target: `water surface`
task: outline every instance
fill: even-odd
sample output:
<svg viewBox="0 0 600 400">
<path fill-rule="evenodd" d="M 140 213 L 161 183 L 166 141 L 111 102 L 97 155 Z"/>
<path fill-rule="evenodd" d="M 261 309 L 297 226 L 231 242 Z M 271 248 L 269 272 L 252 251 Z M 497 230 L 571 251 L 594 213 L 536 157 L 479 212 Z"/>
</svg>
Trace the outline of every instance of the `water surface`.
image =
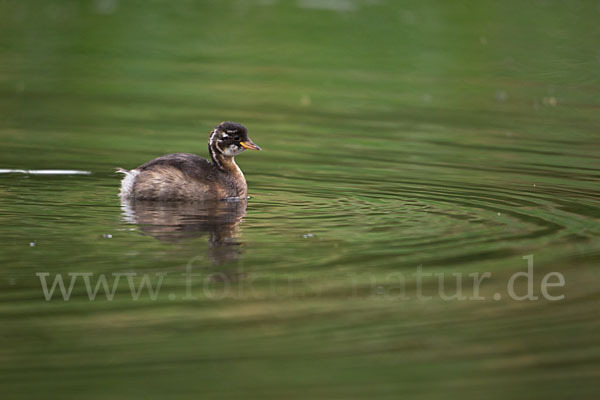
<svg viewBox="0 0 600 400">
<path fill-rule="evenodd" d="M 59 398 L 400 398 L 597 398 L 599 373 L 598 266 L 600 259 L 600 59 L 597 3 L 538 1 L 465 4 L 376 1 L 237 1 L 160 3 L 100 1 L 5 1 L 0 3 L 0 169 L 0 278 L 0 389 L 8 399 L 48 396 Z M 192 152 L 205 156 L 209 131 L 223 119 L 243 122 L 264 152 L 246 152 L 237 158 L 248 180 L 251 197 L 247 204 L 161 205 L 120 203 L 117 167 L 132 168 L 167 152 Z M 484 300 L 445 300 L 439 296 L 437 276 L 424 279 L 426 299 L 418 299 L 415 273 L 419 270 L 448 275 L 447 294 L 457 287 L 450 274 L 491 273 L 479 289 Z M 514 301 L 507 296 L 507 283 L 514 272 L 526 271 L 528 255 L 534 256 L 536 301 Z M 70 301 L 44 299 L 39 273 L 51 281 L 57 275 L 79 274 Z M 90 302 L 83 279 L 86 273 L 94 286 L 102 273 L 111 287 L 120 273 L 111 302 L 101 292 Z M 539 284 L 548 272 L 561 272 L 566 284 L 549 291 L 565 299 L 550 302 L 542 297 Z M 145 273 L 152 284 L 164 279 L 155 297 L 145 289 L 134 300 L 126 274 L 138 285 Z M 31 174 L 41 170 L 88 171 L 92 174 Z M 472 282 L 464 281 L 465 294 L 472 296 Z M 528 288 L 519 280 L 519 294 Z"/>
</svg>

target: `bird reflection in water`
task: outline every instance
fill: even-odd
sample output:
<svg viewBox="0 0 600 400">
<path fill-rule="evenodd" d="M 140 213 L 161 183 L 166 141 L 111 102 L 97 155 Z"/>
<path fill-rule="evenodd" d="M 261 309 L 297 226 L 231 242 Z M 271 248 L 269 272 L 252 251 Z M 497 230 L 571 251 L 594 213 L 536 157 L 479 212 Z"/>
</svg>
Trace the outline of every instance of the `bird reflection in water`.
<svg viewBox="0 0 600 400">
<path fill-rule="evenodd" d="M 138 225 L 141 232 L 162 241 L 174 243 L 187 239 L 199 237 L 207 235 L 209 245 L 208 256 L 215 265 L 221 265 L 238 260 L 242 251 L 238 237 L 240 224 L 246 214 L 247 199 L 234 201 L 220 200 L 187 203 L 139 201 L 122 200 L 121 205 L 125 221 Z"/>
</svg>

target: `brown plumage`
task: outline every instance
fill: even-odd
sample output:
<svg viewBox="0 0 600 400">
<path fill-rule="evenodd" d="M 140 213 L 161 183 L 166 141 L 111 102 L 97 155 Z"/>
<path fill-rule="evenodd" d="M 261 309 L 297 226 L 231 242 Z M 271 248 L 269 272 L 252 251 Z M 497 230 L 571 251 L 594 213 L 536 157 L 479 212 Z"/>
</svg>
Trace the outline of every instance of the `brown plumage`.
<svg viewBox="0 0 600 400">
<path fill-rule="evenodd" d="M 157 158 L 129 171 L 120 169 L 117 171 L 126 174 L 122 181 L 120 194 L 121 198 L 134 200 L 179 201 L 192 201 L 237 198 L 247 198 L 248 192 L 246 181 L 242 172 L 235 162 L 234 157 L 246 149 L 261 150 L 248 136 L 247 130 L 243 125 L 233 122 L 222 122 L 211 133 L 208 146 L 211 162 L 194 154 L 180 153 L 170 154 Z"/>
</svg>

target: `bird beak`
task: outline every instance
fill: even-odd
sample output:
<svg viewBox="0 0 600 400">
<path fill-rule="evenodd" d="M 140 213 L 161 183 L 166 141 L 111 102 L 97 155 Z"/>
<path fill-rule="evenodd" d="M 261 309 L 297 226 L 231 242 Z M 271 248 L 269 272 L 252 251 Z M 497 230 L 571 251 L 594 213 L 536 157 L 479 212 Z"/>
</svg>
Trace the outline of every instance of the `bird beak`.
<svg viewBox="0 0 600 400">
<path fill-rule="evenodd" d="M 241 145 L 244 149 L 257 150 L 262 150 L 261 148 L 249 139 L 248 140 L 240 143 Z"/>
</svg>

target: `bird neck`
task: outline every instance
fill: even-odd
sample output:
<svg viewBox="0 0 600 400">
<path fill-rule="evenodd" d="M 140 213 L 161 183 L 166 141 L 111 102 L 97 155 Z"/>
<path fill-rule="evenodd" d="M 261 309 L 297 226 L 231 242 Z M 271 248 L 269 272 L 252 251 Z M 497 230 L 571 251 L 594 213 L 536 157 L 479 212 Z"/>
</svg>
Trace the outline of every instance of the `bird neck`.
<svg viewBox="0 0 600 400">
<path fill-rule="evenodd" d="M 247 197 L 247 185 L 244 174 L 235 162 L 233 157 L 227 157 L 216 151 L 210 151 L 212 163 L 215 167 L 224 172 L 234 179 L 230 180 L 235 188 L 235 193 L 231 195 L 237 197 L 244 199 Z"/>
<path fill-rule="evenodd" d="M 212 133 L 209 139 L 208 148 L 212 163 L 219 169 L 226 172 L 234 172 L 236 169 L 239 170 L 235 162 L 232 157 L 227 157 L 222 154 L 217 147 L 217 130 L 215 129 Z"/>
<path fill-rule="evenodd" d="M 211 158 L 212 163 L 218 168 L 224 171 L 236 174 L 238 173 L 243 175 L 240 169 L 235 162 L 234 158 L 232 157 L 225 156 L 212 146 L 209 145 L 209 151 Z"/>
</svg>

